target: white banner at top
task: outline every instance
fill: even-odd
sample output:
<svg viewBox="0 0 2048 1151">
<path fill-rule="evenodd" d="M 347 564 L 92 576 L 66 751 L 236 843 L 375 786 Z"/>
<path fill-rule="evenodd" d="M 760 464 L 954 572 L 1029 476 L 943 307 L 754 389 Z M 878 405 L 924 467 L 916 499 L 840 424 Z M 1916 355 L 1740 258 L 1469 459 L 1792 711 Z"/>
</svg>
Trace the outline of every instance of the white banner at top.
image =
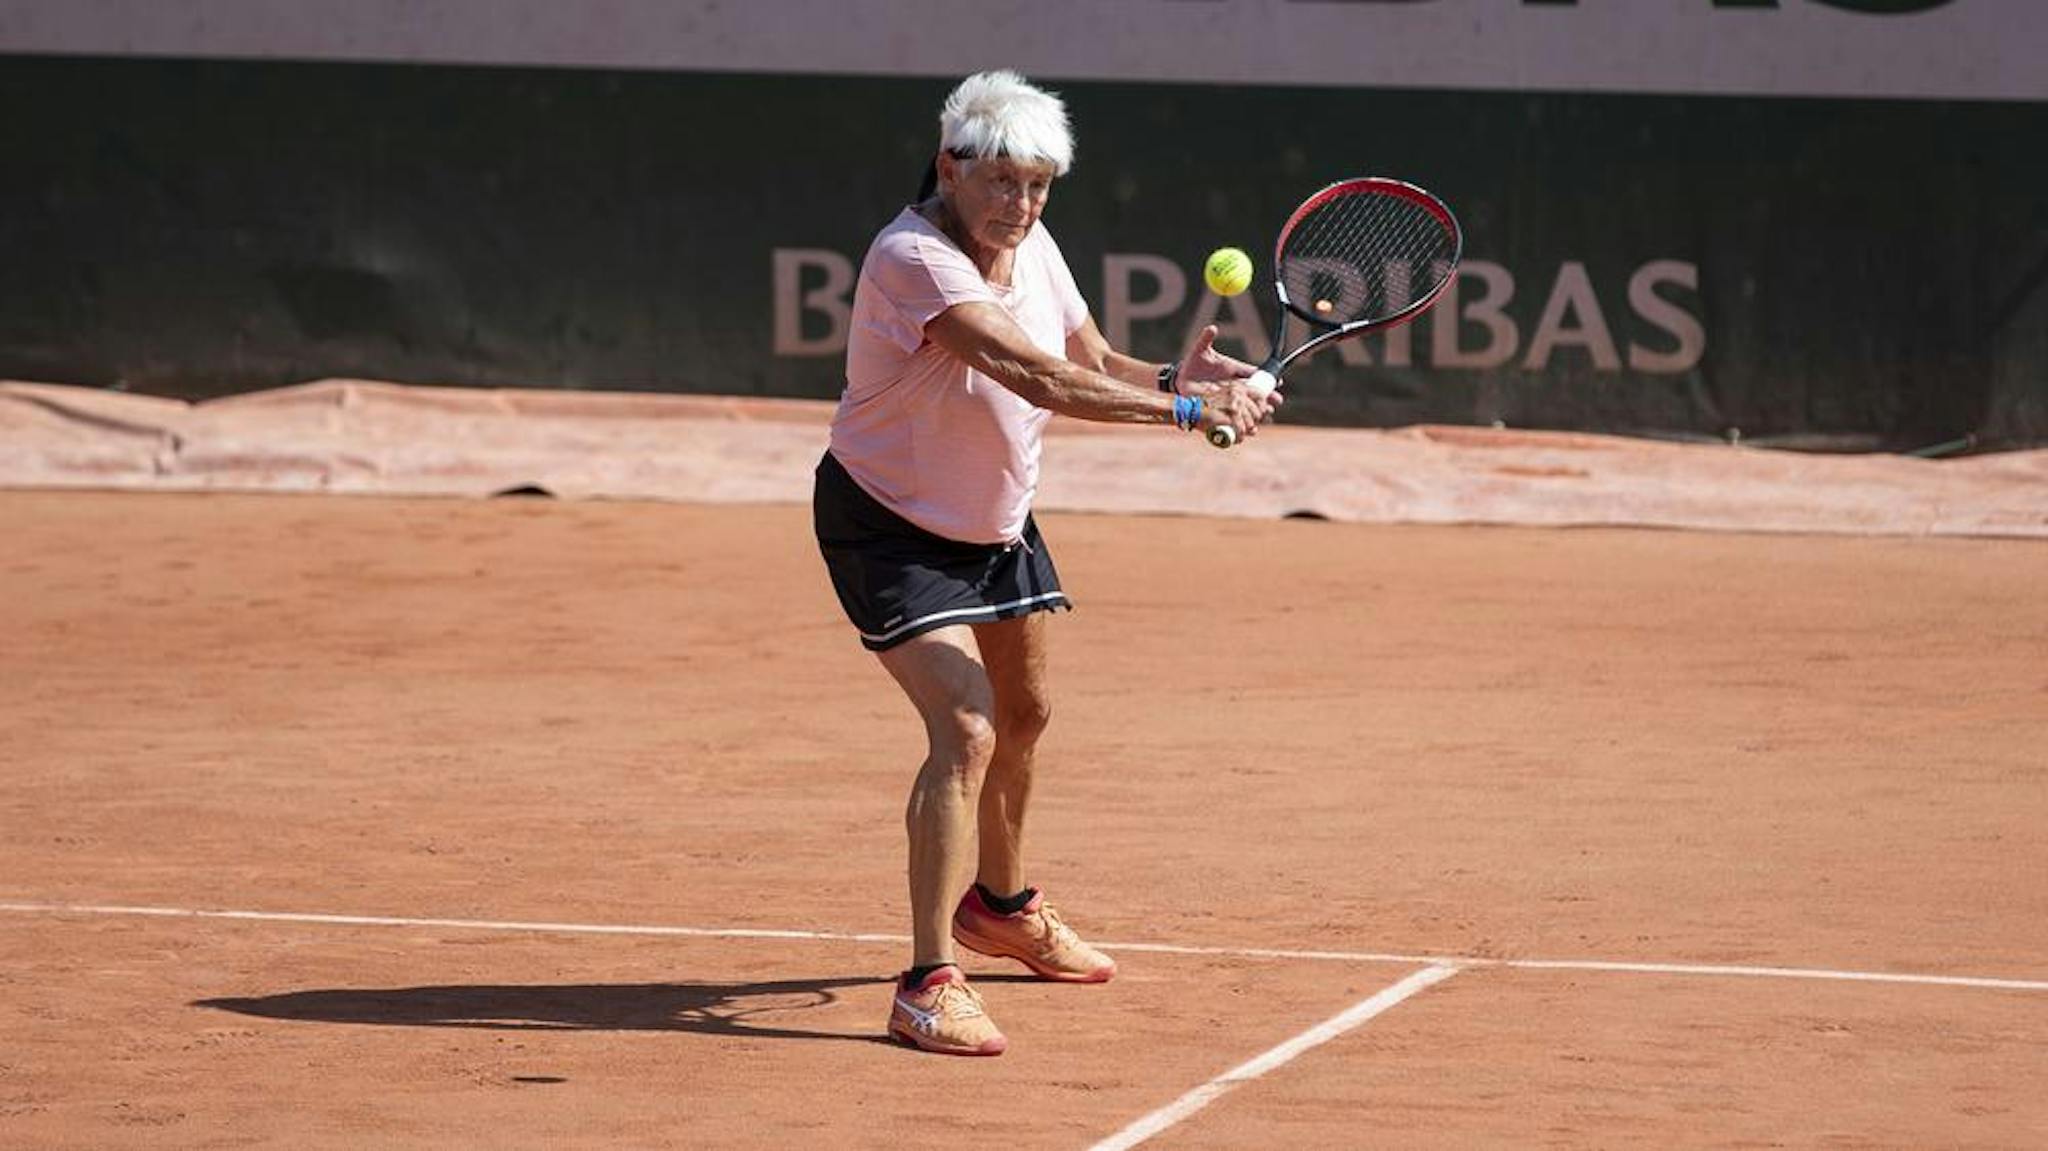
<svg viewBox="0 0 2048 1151">
<path fill-rule="evenodd" d="M 950 76 L 1002 65 L 1042 78 L 1239 84 L 2048 101 L 2048 0 L 1329 0 L 453 0 L 0 0 L 0 53 L 237 57 L 676 70 Z"/>
</svg>

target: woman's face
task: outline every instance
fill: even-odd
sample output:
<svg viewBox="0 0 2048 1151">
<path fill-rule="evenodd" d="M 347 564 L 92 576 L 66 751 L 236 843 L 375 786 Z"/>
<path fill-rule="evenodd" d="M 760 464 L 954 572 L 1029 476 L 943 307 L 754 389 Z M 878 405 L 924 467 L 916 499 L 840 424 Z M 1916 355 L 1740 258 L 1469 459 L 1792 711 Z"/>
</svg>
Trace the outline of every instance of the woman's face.
<svg viewBox="0 0 2048 1151">
<path fill-rule="evenodd" d="M 961 160 L 943 152 L 939 160 L 942 185 L 948 192 L 950 207 L 970 239 L 991 248 L 1013 250 L 1023 242 L 1045 207 L 1055 171 L 1052 163 L 1023 161 L 1007 158 Z"/>
</svg>

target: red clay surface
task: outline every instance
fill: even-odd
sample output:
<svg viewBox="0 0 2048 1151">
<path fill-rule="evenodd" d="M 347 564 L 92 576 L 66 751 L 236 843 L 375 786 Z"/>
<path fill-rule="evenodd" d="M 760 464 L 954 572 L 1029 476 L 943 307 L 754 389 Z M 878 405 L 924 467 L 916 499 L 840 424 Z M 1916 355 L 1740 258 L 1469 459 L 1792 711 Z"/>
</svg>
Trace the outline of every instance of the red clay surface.
<svg viewBox="0 0 2048 1151">
<path fill-rule="evenodd" d="M 1084 1147 L 1406 976 L 1415 964 L 1119 952 L 1123 975 L 1101 988 L 984 979 L 1013 1050 L 999 1060 L 940 1060 L 877 1043 L 901 943 L 149 917 L 22 908 L 80 905 L 825 932 L 905 932 L 901 806 L 921 744 L 915 717 L 836 613 L 800 507 L 14 492 L 0 499 L 0 915 L 0 1147 L 947 1146 Z M 1104 941 L 1491 958 L 1750 965 L 2048 981 L 2048 545 L 2032 541 L 1432 527 L 1048 514 L 1044 525 L 1079 610 L 1054 621 L 1056 705 L 1029 843 L 1037 875 L 1083 932 Z M 2048 990 L 1473 966 L 1232 1092 L 1162 1133 L 1152 1146 L 2048 1146 Z"/>
</svg>

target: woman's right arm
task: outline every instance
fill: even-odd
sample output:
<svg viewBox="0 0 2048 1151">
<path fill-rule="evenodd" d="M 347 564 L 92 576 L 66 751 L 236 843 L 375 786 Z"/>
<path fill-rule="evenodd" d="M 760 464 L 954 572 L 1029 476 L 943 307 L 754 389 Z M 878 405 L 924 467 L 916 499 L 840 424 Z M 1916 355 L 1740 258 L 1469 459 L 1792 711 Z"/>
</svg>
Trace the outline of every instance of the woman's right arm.
<svg viewBox="0 0 2048 1151">
<path fill-rule="evenodd" d="M 1092 421 L 1124 423 L 1172 423 L 1174 396 L 1122 381 L 1039 349 L 1001 306 L 982 302 L 966 302 L 948 308 L 926 324 L 925 334 L 933 343 L 1036 406 L 1059 414 Z M 1271 411 L 1271 397 L 1256 396 L 1235 380 L 1206 396 L 1200 429 L 1230 425 L 1239 437 L 1256 434 L 1256 425 Z"/>
</svg>

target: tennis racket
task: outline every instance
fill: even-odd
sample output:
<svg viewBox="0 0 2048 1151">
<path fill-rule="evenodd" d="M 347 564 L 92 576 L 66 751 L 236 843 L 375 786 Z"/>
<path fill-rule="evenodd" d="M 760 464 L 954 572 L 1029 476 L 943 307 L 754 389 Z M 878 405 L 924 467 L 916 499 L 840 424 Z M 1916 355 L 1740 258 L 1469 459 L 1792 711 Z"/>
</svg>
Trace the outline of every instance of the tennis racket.
<svg viewBox="0 0 2048 1151">
<path fill-rule="evenodd" d="M 1279 312 L 1270 356 L 1246 383 L 1262 396 L 1274 390 L 1292 363 L 1327 344 L 1399 326 L 1426 311 L 1451 283 L 1462 254 L 1462 233 L 1454 214 L 1438 197 L 1413 184 L 1389 178 L 1367 177 L 1338 181 L 1310 196 L 1286 221 L 1276 242 L 1273 269 Z M 1218 448 L 1229 448 L 1237 441 L 1234 428 L 1219 425 L 1208 432 L 1209 441 Z M 1307 324 L 1303 341 L 1287 351 L 1285 341 L 1291 316 Z"/>
</svg>

